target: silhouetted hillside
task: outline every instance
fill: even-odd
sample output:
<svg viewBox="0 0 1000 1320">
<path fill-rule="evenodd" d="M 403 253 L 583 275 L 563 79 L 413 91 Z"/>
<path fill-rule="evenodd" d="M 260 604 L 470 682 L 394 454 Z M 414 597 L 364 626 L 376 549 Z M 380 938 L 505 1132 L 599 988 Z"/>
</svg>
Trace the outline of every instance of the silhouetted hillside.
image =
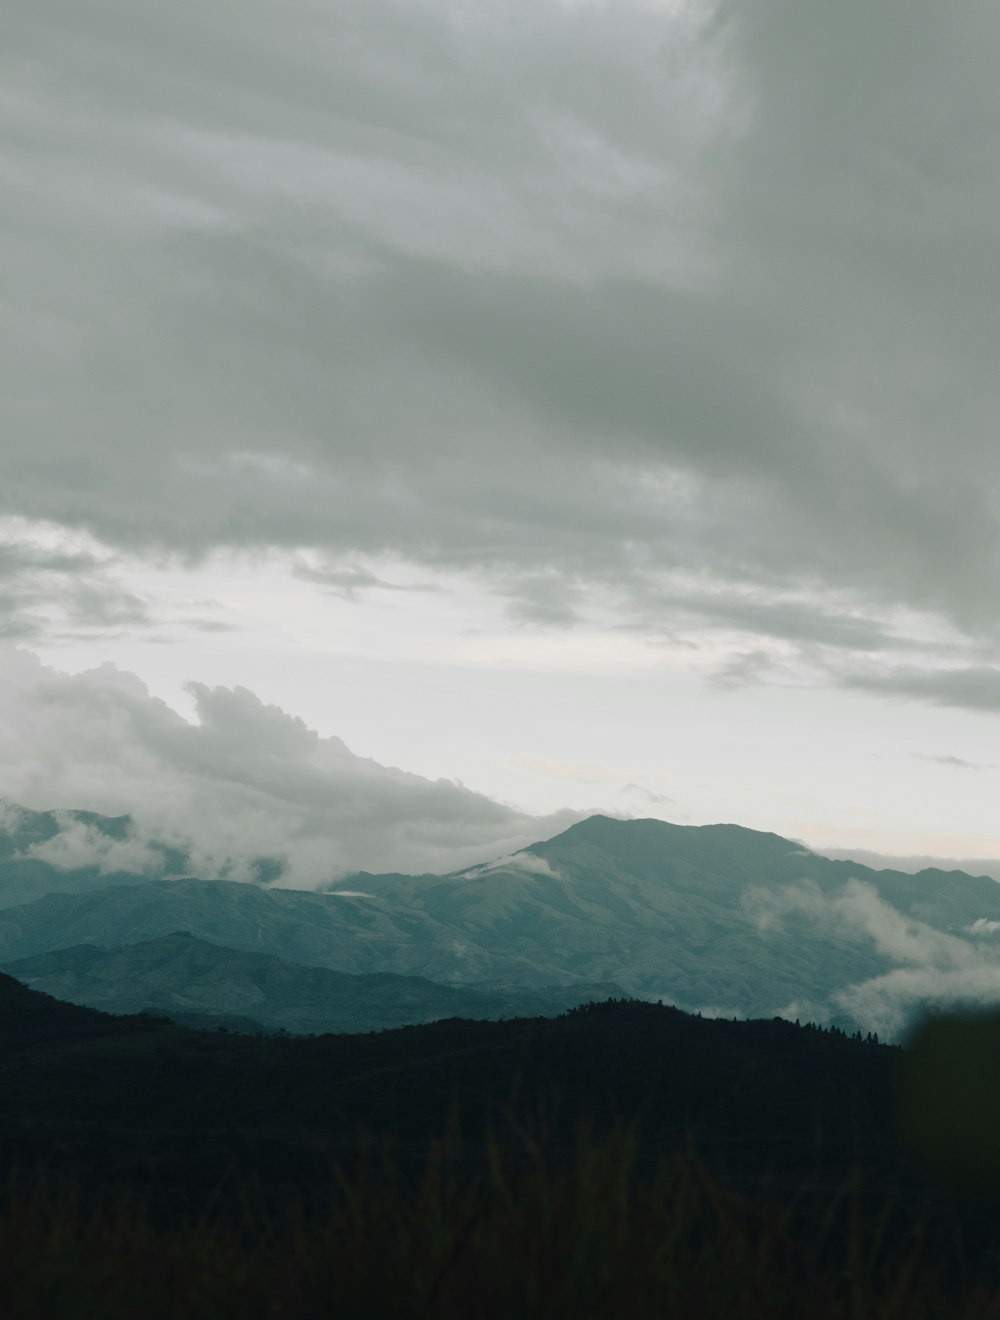
<svg viewBox="0 0 1000 1320">
<path fill-rule="evenodd" d="M 0 972 L 0 1044 L 7 1062 L 17 1049 L 24 1047 L 55 1046 L 61 1042 L 80 1039 L 86 1041 L 148 1030 L 151 1024 L 142 1019 L 109 1015 L 59 1000 L 47 994 L 30 989 L 12 977 Z"/>
<path fill-rule="evenodd" d="M 688 1132 L 732 1162 L 781 1168 L 846 1167 L 855 1157 L 882 1162 L 890 1157 L 892 1050 L 787 1023 L 706 1021 L 655 1005 L 616 1001 L 579 1009 L 559 1018 L 489 1022 L 451 1021 L 367 1035 L 256 1039 L 217 1033 L 193 1032 L 144 1018 L 113 1018 L 37 995 L 5 976 L 0 984 L 0 1125 L 10 1136 L 39 1126 L 73 1129 L 76 1141 L 124 1130 L 155 1144 L 169 1131 L 198 1130 L 284 1133 L 288 1141 L 347 1139 L 361 1127 L 418 1143 L 444 1131 L 454 1109 L 469 1140 L 514 1108 L 524 1121 L 567 1141 L 584 1120 L 601 1128 L 639 1119 L 649 1151 L 668 1148 Z"/>
<path fill-rule="evenodd" d="M 615 1280 L 607 1298 L 626 1296 L 631 1268 L 661 1288 L 661 1253 L 668 1245 L 698 1291 L 678 1311 L 686 1315 L 720 1267 L 737 1295 L 757 1287 L 761 1306 L 738 1314 L 815 1314 L 811 1293 L 797 1295 L 803 1310 L 773 1309 L 789 1288 L 824 1289 L 834 1301 L 823 1314 L 834 1320 L 847 1282 L 872 1302 L 858 1315 L 986 1316 L 979 1304 L 998 1227 L 996 1198 L 962 1197 L 926 1179 L 896 1135 L 897 1079 L 901 1059 L 914 1088 L 904 1118 L 919 1143 L 940 1130 L 935 1114 L 960 1128 L 965 1113 L 948 1083 L 950 1037 L 935 1036 L 922 1056 L 786 1021 L 709 1021 L 653 1004 L 617 1000 L 581 1007 L 560 1018 L 490 1022 L 450 1021 L 366 1035 L 260 1038 L 184 1030 L 159 1019 L 111 1017 L 55 1001 L 0 976 L 0 1173 L 18 1171 L 0 1198 L 0 1233 L 21 1233 L 28 1253 L 17 1266 L 35 1298 L 49 1296 L 47 1272 L 65 1267 L 86 1283 L 90 1315 L 109 1279 L 125 1268 L 132 1299 L 140 1297 L 147 1268 L 172 1269 L 192 1308 L 210 1280 L 193 1256 L 206 1231 L 225 1246 L 224 1289 L 245 1299 L 257 1254 L 266 1251 L 272 1277 L 290 1252 L 298 1264 L 279 1275 L 297 1289 L 314 1276 L 309 1251 L 330 1262 L 342 1297 L 352 1260 L 361 1261 L 349 1297 L 370 1299 L 377 1262 L 397 1259 L 412 1271 L 441 1236 L 447 1247 L 421 1286 L 419 1310 L 391 1303 L 400 1316 L 430 1314 L 440 1278 L 464 1300 L 450 1314 L 470 1314 L 470 1299 L 508 1276 L 512 1251 L 545 1250 L 522 1276 L 539 1287 L 557 1257 L 582 1280 L 574 1249 L 586 1245 L 588 1294 L 602 1278 Z M 973 1142 L 937 1143 L 926 1153 L 938 1164 L 974 1157 L 996 1089 L 995 1068 L 981 1069 L 981 1056 L 995 1047 L 994 1035 L 975 1035 L 975 1055 L 963 1075 L 981 1112 Z M 939 1298 L 961 1288 L 962 1310 L 914 1304 L 933 1288 Z M 123 1190 L 132 1199 L 103 1219 L 94 1217 Z M 448 1272 L 458 1258 L 471 1262 L 467 1284 Z M 307 1286 L 330 1303 L 325 1273 Z M 66 1266 L 66 1241 L 90 1244 Z M 415 1251 L 394 1254 L 403 1225 Z M 105 1314 L 133 1314 L 135 1301 L 120 1302 Z M 70 1287 L 54 1313 L 73 1315 Z M 661 1314 L 635 1305 L 628 1314 Z"/>
</svg>

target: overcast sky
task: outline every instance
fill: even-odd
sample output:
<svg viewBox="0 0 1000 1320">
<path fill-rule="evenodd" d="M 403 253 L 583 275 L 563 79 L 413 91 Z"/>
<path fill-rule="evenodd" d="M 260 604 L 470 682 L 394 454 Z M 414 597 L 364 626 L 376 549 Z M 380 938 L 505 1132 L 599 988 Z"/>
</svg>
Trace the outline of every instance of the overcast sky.
<svg viewBox="0 0 1000 1320">
<path fill-rule="evenodd" d="M 1000 347 L 1000 10 L 976 0 L 260 0 L 5 0 L 0 18 L 0 720 L 0 793 L 29 805 L 155 812 L 158 824 L 231 810 L 299 858 L 303 883 L 344 865 L 442 867 L 544 834 L 590 808 L 696 824 L 725 819 L 832 847 L 951 857 L 999 857 Z"/>
</svg>

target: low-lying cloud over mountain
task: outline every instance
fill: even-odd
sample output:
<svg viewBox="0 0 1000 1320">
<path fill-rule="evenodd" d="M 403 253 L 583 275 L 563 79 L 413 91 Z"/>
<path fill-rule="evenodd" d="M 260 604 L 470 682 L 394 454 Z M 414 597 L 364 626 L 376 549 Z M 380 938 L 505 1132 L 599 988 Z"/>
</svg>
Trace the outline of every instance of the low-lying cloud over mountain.
<svg viewBox="0 0 1000 1320">
<path fill-rule="evenodd" d="M 260 859 L 273 860 L 266 873 L 285 885 L 308 889 L 355 870 L 446 871 L 497 857 L 566 828 L 580 813 L 532 816 L 445 779 L 432 780 L 356 755 L 337 737 L 324 737 L 278 707 L 265 705 L 251 691 L 190 685 L 198 715 L 193 723 L 150 694 L 140 680 L 110 664 L 72 677 L 48 667 L 26 651 L 0 648 L 0 796 L 37 809 L 78 808 L 132 816 L 133 826 L 126 838 L 111 838 L 85 821 L 67 818 L 60 834 L 35 846 L 34 855 L 55 865 L 158 873 L 164 856 L 152 843 L 182 845 L 188 853 L 191 872 L 206 878 L 260 879 Z"/>
<path fill-rule="evenodd" d="M 837 1010 L 885 1036 L 896 1036 L 917 1013 L 930 1005 L 955 1004 L 995 1008 L 1000 1002 L 1000 950 L 995 933 L 1000 924 L 981 917 L 960 929 L 942 930 L 917 916 L 930 905 L 915 903 L 907 914 L 882 897 L 871 878 L 849 877 L 835 893 L 823 892 L 815 881 L 804 881 L 773 890 L 753 889 L 746 895 L 746 909 L 756 917 L 762 935 L 781 927 L 794 914 L 814 935 L 836 944 L 844 941 L 874 945 L 875 953 L 890 969 L 833 990 L 823 1005 L 793 1001 L 780 1009 L 783 1016 L 805 1016 Z M 937 883 L 946 903 L 948 891 L 959 892 L 967 877 L 939 872 Z"/>
</svg>

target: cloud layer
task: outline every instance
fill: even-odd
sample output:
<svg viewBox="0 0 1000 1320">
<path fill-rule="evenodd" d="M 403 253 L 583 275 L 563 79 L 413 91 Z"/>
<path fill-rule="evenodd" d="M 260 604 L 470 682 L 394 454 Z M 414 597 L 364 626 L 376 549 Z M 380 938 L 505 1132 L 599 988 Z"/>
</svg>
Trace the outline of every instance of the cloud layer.
<svg viewBox="0 0 1000 1320">
<path fill-rule="evenodd" d="M 883 974 L 840 988 L 826 1005 L 787 1005 L 779 1011 L 787 1017 L 844 1013 L 886 1038 L 897 1038 L 919 1014 L 944 1005 L 996 1007 L 1000 1000 L 1000 960 L 994 928 L 998 923 L 981 920 L 962 933 L 942 931 L 905 915 L 879 897 L 872 886 L 852 877 L 836 893 L 823 893 L 813 881 L 778 891 L 755 890 L 747 894 L 747 908 L 755 917 L 762 936 L 791 918 L 812 922 L 829 940 L 870 941 L 890 968 Z"/>
<path fill-rule="evenodd" d="M 315 548 L 332 585 L 365 585 L 357 556 L 398 555 L 433 570 L 468 571 L 506 594 L 519 618 L 561 626 L 598 597 L 632 627 L 732 631 L 796 650 L 825 673 L 875 689 L 995 709 L 1000 448 L 995 444 L 998 161 L 1000 14 L 972 0 L 710 3 L 423 0 L 347 0 L 331 8 L 297 0 L 182 0 L 162 8 L 99 0 L 83 16 L 72 0 L 7 0 L 2 79 L 7 140 L 0 157 L 8 220 L 0 244 L 8 395 L 0 448 L 9 510 L 89 532 L 111 549 L 196 556 L 217 546 Z M 886 678 L 845 662 L 910 644 L 898 612 L 927 618 L 951 638 L 954 678 L 899 667 Z M 32 609 L 0 598 L 0 609 L 31 632 Z M 142 604 L 107 597 L 105 627 Z M 22 596 L 52 568 L 19 568 Z M 727 671 L 732 682 L 763 676 L 760 664 Z"/>
<path fill-rule="evenodd" d="M 0 795 L 31 809 L 80 808 L 111 814 L 132 813 L 135 825 L 132 839 L 115 843 L 77 822 L 38 853 L 58 866 L 94 864 L 156 873 L 163 856 L 149 843 L 174 844 L 189 849 L 192 872 L 206 878 L 255 879 L 261 876 L 261 858 L 274 863 L 264 871 L 285 885 L 309 889 L 356 870 L 446 871 L 495 858 L 567 828 L 581 813 L 531 816 L 446 780 L 432 781 L 355 755 L 336 737 L 323 737 L 275 706 L 264 705 L 250 690 L 191 686 L 198 718 L 191 723 L 148 692 L 137 678 L 110 665 L 73 677 L 47 667 L 26 651 L 0 648 Z"/>
</svg>

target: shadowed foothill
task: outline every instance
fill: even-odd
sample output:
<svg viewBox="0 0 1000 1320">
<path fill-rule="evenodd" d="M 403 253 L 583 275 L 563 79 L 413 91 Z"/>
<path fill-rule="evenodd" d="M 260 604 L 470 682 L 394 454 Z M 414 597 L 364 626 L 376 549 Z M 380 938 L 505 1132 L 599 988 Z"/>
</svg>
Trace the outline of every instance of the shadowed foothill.
<svg viewBox="0 0 1000 1320">
<path fill-rule="evenodd" d="M 898 1075 L 908 1076 L 906 1053 L 832 1029 L 700 1019 L 669 1008 L 621 1000 L 581 1007 L 560 1018 L 486 1022 L 452 1020 L 376 1034 L 272 1039 L 186 1030 L 153 1017 L 111 1017 L 54 1000 L 0 978 L 0 1148 L 8 1189 L 0 1218 L 7 1284 L 38 1296 L 58 1232 L 81 1249 L 68 1268 L 82 1308 L 107 1268 L 121 1297 L 103 1314 L 121 1316 L 177 1249 L 186 1253 L 174 1287 L 204 1289 L 208 1262 L 191 1234 L 217 1244 L 218 1296 L 241 1297 L 263 1262 L 307 1316 L 338 1278 L 347 1315 L 373 1287 L 385 1314 L 415 1317 L 437 1297 L 449 1316 L 477 1301 L 483 1316 L 569 1314 L 589 1295 L 622 1298 L 623 1315 L 654 1316 L 667 1296 L 702 1298 L 704 1315 L 793 1315 L 790 1297 L 814 1296 L 817 1315 L 840 1315 L 847 1265 L 871 1316 L 960 1314 L 923 1307 L 935 1296 L 987 1297 L 989 1237 L 1000 1227 L 995 1200 L 962 1199 L 923 1172 L 899 1137 L 894 1117 Z M 413 1277 L 371 1277 L 374 1233 L 381 1257 Z M 706 1252 L 729 1264 L 726 1282 L 708 1280 Z M 256 1297 L 245 1313 L 277 1316 L 277 1300 Z M 9 1251 L 16 1240 L 30 1244 L 32 1264 Z M 137 1198 L 143 1209 L 124 1218 L 122 1197 Z M 124 1268 L 111 1243 L 135 1246 Z M 150 1315 L 181 1315 L 160 1299 Z M 59 1305 L 75 1316 L 68 1283 Z M 551 1277 L 551 1261 L 563 1262 L 558 1288 Z"/>
</svg>

